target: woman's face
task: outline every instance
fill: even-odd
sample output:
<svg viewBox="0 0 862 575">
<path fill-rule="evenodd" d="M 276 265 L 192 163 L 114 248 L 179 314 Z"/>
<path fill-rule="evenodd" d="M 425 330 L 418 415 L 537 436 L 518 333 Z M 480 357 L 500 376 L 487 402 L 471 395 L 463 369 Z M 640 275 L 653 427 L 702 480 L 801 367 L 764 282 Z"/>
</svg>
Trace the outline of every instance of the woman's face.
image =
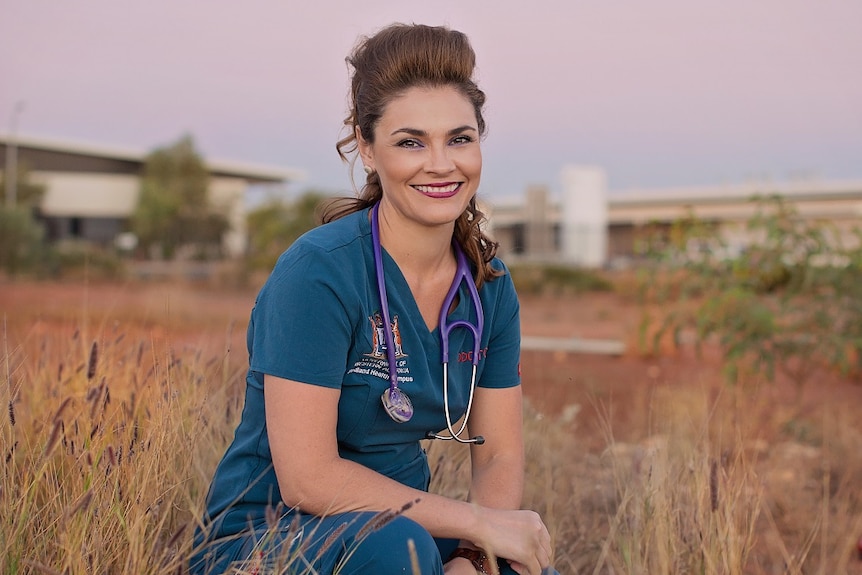
<svg viewBox="0 0 862 575">
<path fill-rule="evenodd" d="M 478 124 L 473 106 L 469 100 L 453 87 L 412 87 L 388 104 L 374 131 L 374 144 L 367 142 L 357 133 L 360 154 L 364 164 L 378 172 L 383 192 L 383 203 L 389 210 L 390 216 L 396 214 L 413 222 L 428 226 L 451 224 L 461 215 L 476 192 L 480 181 L 482 162 Z"/>
</svg>

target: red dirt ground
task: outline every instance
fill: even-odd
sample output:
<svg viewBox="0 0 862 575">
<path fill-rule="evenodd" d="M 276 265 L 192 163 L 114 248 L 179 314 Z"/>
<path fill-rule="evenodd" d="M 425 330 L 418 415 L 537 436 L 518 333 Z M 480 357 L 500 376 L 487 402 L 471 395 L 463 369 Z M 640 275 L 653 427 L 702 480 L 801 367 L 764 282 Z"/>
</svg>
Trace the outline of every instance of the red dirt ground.
<svg viewBox="0 0 862 575">
<path fill-rule="evenodd" d="M 559 297 L 533 296 L 521 297 L 523 335 L 612 339 L 624 341 L 628 350 L 622 356 L 530 351 L 522 352 L 522 371 L 525 394 L 539 410 L 548 414 L 556 414 L 573 404 L 581 406 L 578 416 L 581 430 L 595 431 L 597 412 L 612 407 L 614 436 L 619 440 L 638 440 L 649 434 L 647 416 L 641 412 L 645 399 L 657 387 L 695 386 L 715 392 L 727 383 L 722 372 L 722 363 L 718 349 L 706 347 L 700 356 L 693 349 L 673 350 L 665 349 L 657 357 L 638 353 L 637 336 L 642 308 L 631 299 L 612 293 L 598 293 Z M 779 374 L 774 385 L 770 384 L 770 398 L 775 404 L 808 416 L 835 406 L 862 405 L 862 383 L 827 369 L 820 369 L 805 385 L 800 396 L 796 387 Z M 604 439 L 590 432 L 592 447 L 601 449 Z"/>
<path fill-rule="evenodd" d="M 523 335 L 538 336 L 614 339 L 625 342 L 628 350 L 623 356 L 614 356 L 525 350 L 521 356 L 525 395 L 538 410 L 554 416 L 573 404 L 580 405 L 579 428 L 595 423 L 597 405 L 612 411 L 614 432 L 618 440 L 644 438 L 647 421 L 642 411 L 645 397 L 657 386 L 697 386 L 706 390 L 722 386 L 721 362 L 716 351 L 708 349 L 702 358 L 691 351 L 664 350 L 659 357 L 645 357 L 637 351 L 638 324 L 643 311 L 632 298 L 613 293 L 592 293 L 561 296 L 521 296 Z M 245 328 L 256 290 L 217 290 L 210 287 L 153 283 L 107 284 L 76 281 L 61 283 L 40 283 L 0 280 L 0 313 L 4 314 L 10 341 L 38 331 L 84 322 L 86 327 L 97 331 L 116 321 L 118 315 L 150 329 L 155 334 L 169 334 L 174 344 L 223 349 L 227 338 L 238 362 L 245 352 Z M 862 384 L 822 369 L 805 388 L 798 410 L 803 413 L 836 405 L 862 405 Z M 799 403 L 794 385 L 780 379 L 771 392 L 777 405 Z M 597 434 L 590 440 L 597 449 L 603 440 Z"/>
</svg>

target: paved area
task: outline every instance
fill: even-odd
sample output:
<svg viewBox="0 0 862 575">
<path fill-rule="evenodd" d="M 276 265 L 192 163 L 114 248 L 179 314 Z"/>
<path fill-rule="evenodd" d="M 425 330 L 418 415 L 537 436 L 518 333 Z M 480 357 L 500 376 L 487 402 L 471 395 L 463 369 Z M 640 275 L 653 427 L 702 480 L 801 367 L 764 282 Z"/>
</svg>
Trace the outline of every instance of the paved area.
<svg viewBox="0 0 862 575">
<path fill-rule="evenodd" d="M 607 355 L 622 355 L 625 351 L 625 343 L 619 340 L 603 339 L 562 338 L 531 336 L 522 336 L 521 343 L 522 349 L 544 351 L 562 351 L 576 353 L 585 353 Z"/>
</svg>

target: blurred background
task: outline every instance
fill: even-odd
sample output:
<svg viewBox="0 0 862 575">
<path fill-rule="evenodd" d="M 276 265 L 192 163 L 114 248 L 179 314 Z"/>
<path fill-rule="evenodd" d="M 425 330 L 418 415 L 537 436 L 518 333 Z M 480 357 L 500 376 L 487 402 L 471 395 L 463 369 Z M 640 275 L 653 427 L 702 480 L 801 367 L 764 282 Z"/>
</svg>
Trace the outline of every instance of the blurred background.
<svg viewBox="0 0 862 575">
<path fill-rule="evenodd" d="M 523 504 L 541 513 L 552 531 L 560 573 L 862 573 L 862 304 L 862 3 L 855 0 L 455 1 L 230 1 L 0 0 L 0 311 L 2 318 L 0 468 L 0 571 L 14 573 L 179 573 L 187 563 L 206 488 L 242 410 L 246 361 L 244 334 L 255 293 L 284 248 L 315 223 L 320 201 L 354 193 L 351 170 L 335 154 L 345 112 L 349 73 L 344 59 L 359 38 L 395 21 L 447 25 L 467 33 L 478 55 L 478 81 L 488 96 L 480 202 L 519 292 L 528 479 Z M 467 451 L 444 451 L 432 445 L 436 491 L 462 498 Z"/>
<path fill-rule="evenodd" d="M 48 240 L 79 239 L 112 245 L 142 257 L 173 258 L 179 245 L 221 239 L 219 245 L 178 252 L 184 256 L 243 255 L 256 240 L 247 238 L 244 214 L 267 203 L 295 201 L 309 192 L 323 196 L 352 192 L 351 173 L 334 152 L 345 114 L 348 71 L 344 59 L 359 36 L 396 21 L 447 25 L 469 34 L 478 56 L 478 79 L 488 96 L 482 194 L 505 254 L 516 258 L 551 259 L 594 266 L 622 265 L 632 256 L 631 236 L 640 223 L 679 215 L 655 206 L 692 205 L 730 196 L 742 201 L 757 193 L 849 195 L 853 207 L 862 196 L 862 39 L 858 31 L 862 5 L 848 1 L 783 0 L 708 2 L 661 0 L 650 2 L 436 2 L 432 5 L 376 0 L 355 5 L 327 0 L 316 3 L 260 1 L 249 4 L 158 0 L 137 3 L 0 0 L 0 167 L 21 171 L 21 184 L 4 176 L 5 203 L 36 206 Z M 187 218 L 179 229 L 202 228 L 194 237 L 178 237 L 154 248 L 154 237 L 180 233 L 147 225 L 146 220 L 181 211 L 181 206 L 161 206 L 150 163 L 155 150 L 167 150 L 201 160 L 200 191 L 187 193 L 185 202 L 199 206 L 204 195 L 210 206 L 193 226 Z M 608 227 L 617 226 L 615 237 L 599 238 Z M 834 211 L 847 213 L 847 202 Z"/>
<path fill-rule="evenodd" d="M 613 189 L 715 184 L 757 178 L 858 177 L 862 142 L 862 39 L 857 31 L 862 9 L 856 2 L 838 0 L 688 1 L 674 0 L 603 2 L 442 1 L 429 4 L 374 0 L 357 4 L 262 0 L 249 4 L 156 0 L 149 2 L 3 0 L 0 4 L 0 45 L 5 56 L 0 64 L 0 125 L 9 133 L 13 121 L 21 133 L 145 151 L 191 133 L 204 156 L 300 168 L 308 174 L 304 185 L 334 191 L 351 189 L 334 149 L 344 115 L 348 72 L 343 60 L 359 36 L 396 21 L 447 25 L 468 33 L 478 54 L 478 81 L 488 94 L 488 133 L 484 192 L 491 197 L 520 193 L 528 184 L 545 183 L 557 190 L 559 168 L 571 162 L 600 165 L 607 170 Z"/>
</svg>

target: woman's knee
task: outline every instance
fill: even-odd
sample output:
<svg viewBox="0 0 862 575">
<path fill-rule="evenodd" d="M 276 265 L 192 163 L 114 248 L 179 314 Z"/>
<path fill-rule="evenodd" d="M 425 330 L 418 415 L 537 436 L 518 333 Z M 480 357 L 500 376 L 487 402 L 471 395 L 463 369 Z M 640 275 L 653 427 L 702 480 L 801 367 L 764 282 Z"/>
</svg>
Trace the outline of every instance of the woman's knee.
<svg viewBox="0 0 862 575">
<path fill-rule="evenodd" d="M 353 548 L 348 551 L 345 572 L 352 573 L 373 573 L 381 575 L 394 574 L 419 575 L 441 575 L 443 571 L 441 558 L 436 542 L 426 529 L 414 521 L 403 516 L 399 516 L 381 525 L 370 528 L 353 541 Z M 414 566 L 418 566 L 419 572 L 415 572 Z"/>
</svg>

